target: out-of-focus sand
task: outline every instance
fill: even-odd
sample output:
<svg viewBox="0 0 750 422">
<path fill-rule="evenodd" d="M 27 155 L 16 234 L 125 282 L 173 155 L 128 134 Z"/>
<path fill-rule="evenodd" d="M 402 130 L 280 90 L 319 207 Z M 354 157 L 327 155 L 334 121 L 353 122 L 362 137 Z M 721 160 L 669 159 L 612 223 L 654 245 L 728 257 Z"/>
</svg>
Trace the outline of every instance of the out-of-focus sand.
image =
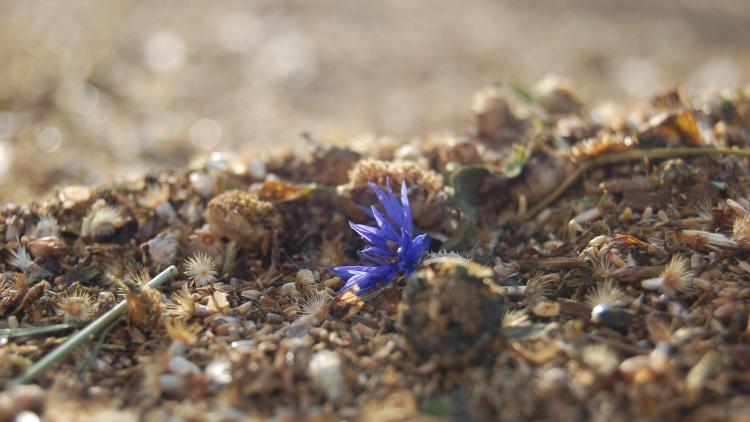
<svg viewBox="0 0 750 422">
<path fill-rule="evenodd" d="M 215 150 L 263 154 L 279 146 L 300 143 L 300 132 L 309 131 L 321 139 L 340 142 L 365 131 L 407 137 L 465 127 L 472 91 L 488 83 L 515 81 L 532 83 L 551 71 L 569 78 L 585 102 L 637 100 L 681 82 L 687 89 L 725 88 L 747 80 L 750 68 L 750 10 L 746 0 L 658 2 L 645 0 L 471 1 L 232 1 L 49 1 L 2 1 L 0 19 L 0 202 L 29 199 L 59 183 L 95 183 L 140 174 L 152 168 L 185 165 L 194 154 Z"/>
</svg>

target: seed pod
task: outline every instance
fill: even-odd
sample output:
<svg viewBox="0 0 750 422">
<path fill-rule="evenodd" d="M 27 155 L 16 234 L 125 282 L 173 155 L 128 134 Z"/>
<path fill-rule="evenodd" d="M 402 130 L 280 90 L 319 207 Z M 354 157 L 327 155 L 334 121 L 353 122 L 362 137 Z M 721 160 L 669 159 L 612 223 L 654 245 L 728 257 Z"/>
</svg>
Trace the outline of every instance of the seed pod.
<svg viewBox="0 0 750 422">
<path fill-rule="evenodd" d="M 314 290 L 315 283 L 315 279 L 314 275 L 312 271 L 308 269 L 301 269 L 296 273 L 295 280 L 295 286 L 296 290 L 302 293 L 305 293 L 311 290 Z"/>
<path fill-rule="evenodd" d="M 63 241 L 59 237 L 53 236 L 44 237 L 30 241 L 27 245 L 29 252 L 35 257 L 43 260 L 54 259 L 58 259 L 68 254 L 69 253 L 69 249 Z"/>
<path fill-rule="evenodd" d="M 362 204 L 371 204 L 376 202 L 376 197 L 368 185 L 368 181 L 385 188 L 390 181 L 392 187 L 398 189 L 403 181 L 409 188 L 409 198 L 414 219 L 422 229 L 438 229 L 448 223 L 451 212 L 449 204 L 453 194 L 453 189 L 445 184 L 443 176 L 428 168 L 419 165 L 413 162 L 392 162 L 370 159 L 366 159 L 358 162 L 349 173 L 349 184 L 341 185 L 336 189 L 340 196 L 341 205 L 345 211 L 352 219 L 365 221 L 368 217 L 358 206 Z"/>
<path fill-rule="evenodd" d="M 404 298 L 399 308 L 398 324 L 401 331 L 414 351 L 423 358 L 436 357 L 440 365 L 452 365 L 469 362 L 487 354 L 480 352 L 501 335 L 499 329 L 505 306 L 505 298 L 492 292 L 484 281 L 494 275 L 492 270 L 461 258 L 443 257 L 432 261 L 413 276 L 404 292 Z"/>
<path fill-rule="evenodd" d="M 253 195 L 247 192 L 232 189 L 212 199 L 208 204 L 205 216 L 211 231 L 218 236 L 228 238 L 235 241 L 240 245 L 256 250 L 265 255 L 269 252 L 273 239 L 282 230 L 283 220 L 273 204 L 258 199 Z"/>
</svg>

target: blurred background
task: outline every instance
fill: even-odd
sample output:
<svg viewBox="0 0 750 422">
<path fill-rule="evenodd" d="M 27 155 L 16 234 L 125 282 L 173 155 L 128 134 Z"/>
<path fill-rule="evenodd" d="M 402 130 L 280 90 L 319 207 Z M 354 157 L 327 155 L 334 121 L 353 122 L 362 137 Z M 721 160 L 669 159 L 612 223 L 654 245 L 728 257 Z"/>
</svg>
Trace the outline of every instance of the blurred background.
<svg viewBox="0 0 750 422">
<path fill-rule="evenodd" d="M 688 90 L 723 89 L 747 80 L 750 73 L 750 8 L 746 0 L 688 0 L 668 3 L 649 0 L 461 1 L 410 0 L 348 1 L 261 0 L 253 1 L 28 1 L 2 0 L 0 18 L 0 202 L 27 200 L 63 183 L 97 183 L 136 176 L 153 169 L 186 165 L 194 156 L 217 150 L 260 159 L 279 147 L 299 144 L 305 131 L 324 141 L 341 142 L 363 133 L 387 134 L 407 139 L 430 133 L 465 129 L 473 91 L 489 83 L 517 81 L 529 85 L 551 72 L 568 78 L 584 102 L 630 104 L 679 83 Z"/>
</svg>

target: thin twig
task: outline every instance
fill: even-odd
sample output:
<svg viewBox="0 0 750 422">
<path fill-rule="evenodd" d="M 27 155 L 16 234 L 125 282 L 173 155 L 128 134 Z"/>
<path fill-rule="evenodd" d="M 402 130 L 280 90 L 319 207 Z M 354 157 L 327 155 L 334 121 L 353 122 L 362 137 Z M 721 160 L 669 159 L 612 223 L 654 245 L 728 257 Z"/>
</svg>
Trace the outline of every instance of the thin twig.
<svg viewBox="0 0 750 422">
<path fill-rule="evenodd" d="M 582 164 L 566 177 L 556 189 L 536 204 L 524 215 L 524 219 L 532 218 L 552 203 L 566 191 L 582 174 L 591 169 L 599 166 L 649 158 L 679 158 L 696 156 L 717 155 L 734 155 L 750 158 L 750 149 L 746 149 L 719 147 L 689 147 L 685 148 L 666 148 L 644 149 L 632 150 L 621 153 L 604 155 L 592 159 Z"/>
<path fill-rule="evenodd" d="M 42 374 L 53 365 L 72 352 L 73 350 L 92 336 L 103 330 L 127 311 L 127 301 L 123 300 L 110 310 L 77 333 L 72 336 L 62 344 L 34 364 L 22 375 L 12 381 L 11 385 L 23 384 L 31 381 Z M 151 280 L 146 286 L 150 288 L 157 288 L 176 273 L 178 269 L 174 266 L 170 266 Z"/>
</svg>

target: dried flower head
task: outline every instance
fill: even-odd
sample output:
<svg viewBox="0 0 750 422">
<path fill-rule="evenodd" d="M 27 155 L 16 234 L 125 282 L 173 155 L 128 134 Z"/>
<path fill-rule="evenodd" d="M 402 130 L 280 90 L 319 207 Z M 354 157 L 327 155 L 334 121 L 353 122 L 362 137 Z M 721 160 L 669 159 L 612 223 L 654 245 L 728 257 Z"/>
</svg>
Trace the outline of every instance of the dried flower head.
<svg viewBox="0 0 750 422">
<path fill-rule="evenodd" d="M 543 300 L 552 293 L 551 287 L 554 282 L 559 281 L 559 275 L 555 273 L 549 274 L 540 274 L 528 280 L 524 290 L 524 296 L 529 303 L 535 303 Z"/>
<path fill-rule="evenodd" d="M 361 186 L 368 185 L 372 183 L 382 186 L 389 184 L 390 182 L 399 183 L 419 186 L 428 190 L 437 192 L 443 188 L 444 184 L 442 176 L 435 172 L 412 162 L 395 162 L 383 161 L 372 159 L 365 159 L 358 162 L 351 171 L 349 175 L 350 186 Z"/>
<path fill-rule="evenodd" d="M 206 209 L 205 216 L 211 230 L 216 236 L 228 238 L 238 243 L 239 245 L 258 250 L 265 255 L 270 249 L 272 241 L 282 229 L 283 223 L 281 216 L 272 203 L 258 199 L 255 195 L 248 192 L 237 190 L 231 190 L 218 195 L 209 202 Z"/>
<path fill-rule="evenodd" d="M 650 340 L 655 344 L 663 342 L 669 342 L 670 337 L 672 336 L 673 330 L 670 322 L 652 315 L 645 318 L 645 324 Z"/>
<path fill-rule="evenodd" d="M 26 292 L 28 288 L 28 284 L 25 276 L 21 273 L 12 273 L 10 282 L 7 275 L 3 275 L 0 281 L 0 314 L 3 314 L 5 309 L 13 303 L 18 297 Z"/>
<path fill-rule="evenodd" d="M 211 231 L 209 225 L 204 225 L 193 232 L 189 237 L 191 249 L 197 252 L 203 252 L 216 258 L 217 258 L 221 255 L 223 248 L 223 243 L 220 238 Z"/>
<path fill-rule="evenodd" d="M 689 263 L 687 259 L 676 254 L 665 266 L 664 270 L 659 277 L 648 279 L 642 281 L 642 287 L 649 289 L 656 289 L 660 290 L 664 293 L 690 293 L 693 289 L 693 273 L 689 268 Z"/>
<path fill-rule="evenodd" d="M 349 183 L 338 187 L 338 192 L 344 200 L 343 206 L 351 217 L 362 217 L 361 211 L 357 208 L 357 204 L 365 203 L 372 200 L 372 194 L 368 188 L 370 182 L 383 187 L 392 181 L 396 185 L 406 183 L 410 188 L 410 198 L 413 214 L 420 223 L 420 227 L 431 228 L 438 228 L 447 223 L 449 214 L 448 203 L 453 193 L 453 189 L 445 184 L 442 176 L 430 169 L 411 162 L 393 162 L 368 159 L 360 161 L 354 166 L 349 175 Z"/>
<path fill-rule="evenodd" d="M 83 220 L 81 232 L 81 236 L 91 236 L 95 238 L 101 238 L 112 235 L 115 231 L 120 221 L 121 217 L 120 210 L 112 206 L 102 205 L 100 206 L 94 206 L 89 213 Z"/>
<path fill-rule="evenodd" d="M 165 306 L 167 315 L 175 318 L 187 320 L 192 317 L 196 307 L 196 304 L 188 287 L 187 284 L 184 284 L 180 289 L 169 296 L 169 301 Z"/>
<path fill-rule="evenodd" d="M 605 281 L 611 278 L 613 273 L 616 268 L 611 262 L 610 257 L 610 253 L 607 251 L 601 252 L 603 253 L 597 252 L 592 253 L 587 257 L 590 259 L 593 270 L 594 276 L 601 280 Z"/>
<path fill-rule="evenodd" d="M 595 344 L 584 347 L 582 354 L 582 360 L 590 367 L 594 369 L 599 373 L 603 375 L 608 375 L 614 372 L 618 367 L 620 362 L 617 355 L 607 346 L 603 344 Z"/>
<path fill-rule="evenodd" d="M 328 313 L 331 301 L 331 297 L 326 290 L 312 290 L 307 293 L 302 304 L 301 309 L 300 316 L 305 317 L 310 316 L 317 320 L 322 320 Z"/>
<path fill-rule="evenodd" d="M 199 286 L 203 286 L 215 282 L 217 273 L 215 269 L 215 263 L 214 258 L 204 253 L 199 252 L 186 260 L 185 265 L 186 275 Z"/>
<path fill-rule="evenodd" d="M 60 228 L 58 222 L 56 218 L 52 216 L 42 216 L 36 226 L 36 234 L 38 238 L 53 236 L 60 236 Z"/>
<path fill-rule="evenodd" d="M 144 193 L 137 198 L 137 203 L 143 207 L 155 209 L 162 204 L 168 201 L 170 192 L 168 185 L 155 184 L 148 187 Z"/>
<path fill-rule="evenodd" d="M 90 320 L 94 316 L 96 301 L 92 296 L 86 292 L 79 290 L 74 290 L 76 291 L 67 293 L 57 298 L 55 306 L 56 313 L 63 318 L 64 322 L 82 322 Z"/>
<path fill-rule="evenodd" d="M 27 271 L 34 265 L 34 261 L 28 252 L 25 246 L 19 242 L 15 250 L 10 252 L 11 257 L 8 261 L 9 264 L 23 271 Z"/>
<path fill-rule="evenodd" d="M 677 291 L 678 292 L 687 292 L 693 289 L 693 273 L 689 268 L 689 262 L 686 258 L 679 256 L 673 256 L 669 263 L 666 265 L 664 270 L 661 275 L 663 281 L 662 282 L 661 290 L 665 292 Z"/>
<path fill-rule="evenodd" d="M 414 235 L 412 214 L 408 199 L 406 183 L 403 181 L 401 191 L 401 204 L 392 191 L 388 182 L 386 193 L 374 183 L 369 183 L 385 212 L 385 217 L 375 206 L 371 206 L 369 212 L 376 222 L 376 226 L 350 223 L 350 227 L 370 245 L 360 252 L 360 256 L 368 265 L 333 267 L 332 272 L 347 281 L 340 291 L 355 288 L 358 295 L 393 282 L 399 273 L 409 277 L 414 271 L 429 247 L 430 239 L 426 234 Z"/>
<path fill-rule="evenodd" d="M 176 318 L 174 319 L 168 319 L 164 321 L 164 326 L 168 336 L 171 340 L 180 342 L 189 346 L 195 345 L 198 339 L 197 334 L 202 330 L 199 324 L 192 324 L 188 325 L 184 320 Z"/>
<path fill-rule="evenodd" d="M 601 306 L 616 307 L 624 305 L 626 302 L 626 295 L 612 280 L 608 280 L 597 285 L 586 295 L 586 303 L 590 304 L 592 307 Z"/>
<path fill-rule="evenodd" d="M 515 326 L 521 326 L 529 324 L 529 316 L 527 311 L 522 309 L 508 310 L 503 316 L 502 320 L 502 324 L 504 327 Z"/>
<path fill-rule="evenodd" d="M 148 267 L 138 265 L 134 268 L 130 269 L 126 280 L 136 283 L 141 286 L 145 286 L 151 279 L 150 273 Z"/>
<path fill-rule="evenodd" d="M 746 214 L 746 215 L 739 217 L 734 220 L 733 227 L 733 236 L 734 240 L 738 242 L 741 246 L 746 247 L 750 247 L 750 214 Z"/>
</svg>

